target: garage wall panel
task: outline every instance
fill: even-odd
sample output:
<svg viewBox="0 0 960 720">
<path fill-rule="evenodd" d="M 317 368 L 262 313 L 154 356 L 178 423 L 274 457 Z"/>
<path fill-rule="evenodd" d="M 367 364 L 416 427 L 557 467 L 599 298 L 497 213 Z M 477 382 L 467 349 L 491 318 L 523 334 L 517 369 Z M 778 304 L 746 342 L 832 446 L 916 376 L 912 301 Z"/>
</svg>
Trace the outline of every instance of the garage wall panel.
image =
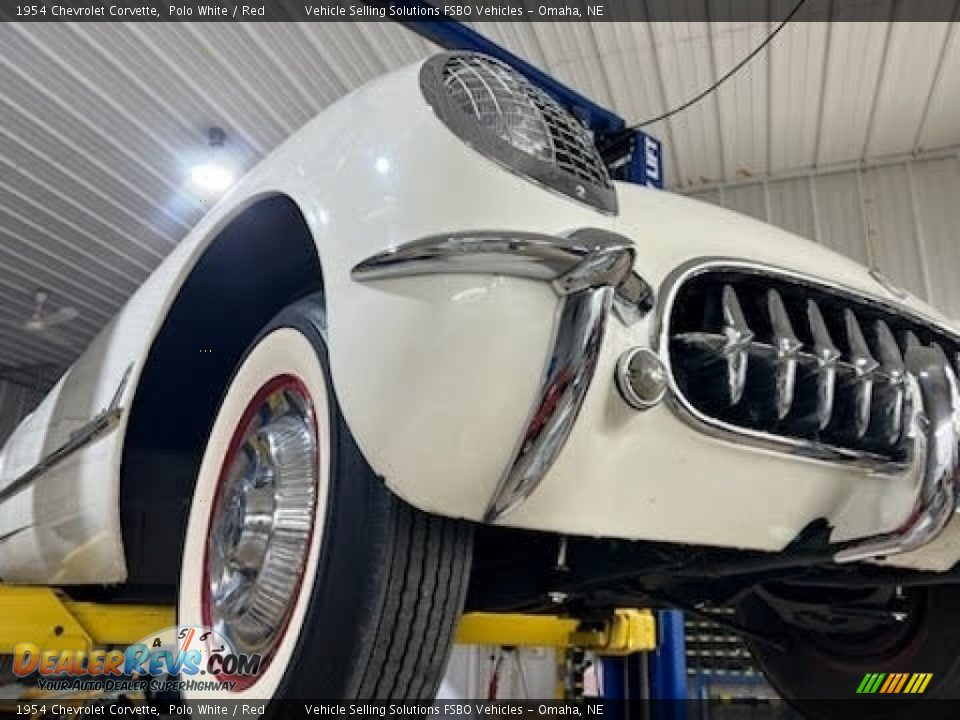
<svg viewBox="0 0 960 720">
<path fill-rule="evenodd" d="M 764 189 L 762 183 L 756 183 L 726 188 L 723 194 L 723 203 L 726 207 L 762 220 L 767 220 L 766 203 L 764 196 Z"/>
<path fill-rule="evenodd" d="M 34 409 L 43 397 L 43 393 L 22 385 L 0 380 L 0 447 L 3 444 L 21 420 Z"/>
<path fill-rule="evenodd" d="M 960 320 L 960 238 L 960 160 L 946 159 L 917 164 L 912 168 L 913 194 L 916 203 L 919 235 L 931 284 L 931 302 L 955 319 Z"/>
<path fill-rule="evenodd" d="M 779 181 L 772 181 L 767 184 L 770 213 L 769 221 L 799 235 L 813 239 L 817 238 L 817 233 L 811 188 L 811 184 L 807 178 L 799 178 Z"/>
<path fill-rule="evenodd" d="M 856 172 L 826 175 L 814 178 L 814 195 L 818 213 L 819 241 L 826 246 L 866 265 L 870 262 L 866 244 L 863 220 L 863 213 Z"/>
<path fill-rule="evenodd" d="M 960 270 L 960 157 L 950 155 L 939 158 L 890 163 L 858 170 L 836 171 L 794 177 L 715 185 L 690 190 L 687 194 L 767 221 L 818 242 L 865 265 L 878 268 L 906 289 L 929 301 L 951 317 L 960 321 L 960 284 L 955 280 Z"/>
<path fill-rule="evenodd" d="M 689 193 L 689 197 L 716 205 L 724 206 L 724 199 L 720 190 L 715 189 L 701 192 L 693 192 Z"/>
<path fill-rule="evenodd" d="M 914 212 L 908 170 L 904 164 L 867 170 L 862 177 L 863 200 L 867 225 L 867 235 L 874 264 L 898 284 L 918 296 L 925 298 L 929 296 L 917 235 L 917 224 Z"/>
</svg>

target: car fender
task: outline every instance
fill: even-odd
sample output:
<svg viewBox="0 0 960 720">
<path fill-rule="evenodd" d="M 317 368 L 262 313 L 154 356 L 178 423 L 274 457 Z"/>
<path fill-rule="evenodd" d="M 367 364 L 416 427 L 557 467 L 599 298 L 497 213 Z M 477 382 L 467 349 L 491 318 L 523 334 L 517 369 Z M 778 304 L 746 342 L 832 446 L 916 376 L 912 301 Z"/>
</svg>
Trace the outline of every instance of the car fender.
<svg viewBox="0 0 960 720">
<path fill-rule="evenodd" d="M 299 208 L 316 242 L 324 276 L 332 375 L 339 404 L 365 456 L 393 491 L 424 510 L 480 520 L 514 449 L 541 379 L 558 300 L 547 285 L 529 280 L 491 276 L 430 277 L 364 284 L 351 280 L 350 270 L 364 258 L 422 236 L 489 227 L 560 234 L 583 227 L 611 225 L 610 217 L 546 191 L 504 170 L 463 144 L 434 115 L 419 93 L 417 65 L 378 79 L 342 99 L 305 126 L 256 167 L 210 211 L 161 264 L 7 441 L 0 457 L 0 578 L 20 582 L 77 583 L 122 582 L 126 574 L 118 506 L 124 439 L 130 407 L 153 342 L 189 273 L 221 229 L 258 200 L 275 195 L 288 196 Z M 124 411 L 113 431 L 71 454 L 20 491 L 4 494 L 4 490 L 66 443 L 115 400 Z"/>
</svg>

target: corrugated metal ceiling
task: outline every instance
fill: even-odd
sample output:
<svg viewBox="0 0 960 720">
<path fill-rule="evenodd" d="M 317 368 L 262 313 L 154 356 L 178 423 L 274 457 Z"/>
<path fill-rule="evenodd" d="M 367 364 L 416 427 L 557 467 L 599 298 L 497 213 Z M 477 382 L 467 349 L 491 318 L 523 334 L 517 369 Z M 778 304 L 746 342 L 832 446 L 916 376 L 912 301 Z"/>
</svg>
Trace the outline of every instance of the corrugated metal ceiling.
<svg viewBox="0 0 960 720">
<path fill-rule="evenodd" d="M 247 169 L 322 108 L 364 81 L 431 53 L 427 42 L 390 23 L 230 24 L 89 24 L 0 24 L 0 375 L 4 366 L 67 365 L 204 212 L 204 205 L 185 188 L 187 169 L 207 152 L 205 130 L 214 125 L 227 129 L 231 155 Z M 875 1 L 877 22 L 792 24 L 740 74 L 698 105 L 649 129 L 664 140 L 668 182 L 675 188 L 960 145 L 960 41 L 955 23 L 890 23 L 894 2 Z M 753 49 L 774 27 L 766 23 L 510 23 L 477 23 L 476 28 L 633 122 L 657 115 L 702 90 Z M 58 337 L 24 331 L 38 286 L 51 290 L 52 305 L 75 305 L 81 316 L 59 329 Z"/>
</svg>

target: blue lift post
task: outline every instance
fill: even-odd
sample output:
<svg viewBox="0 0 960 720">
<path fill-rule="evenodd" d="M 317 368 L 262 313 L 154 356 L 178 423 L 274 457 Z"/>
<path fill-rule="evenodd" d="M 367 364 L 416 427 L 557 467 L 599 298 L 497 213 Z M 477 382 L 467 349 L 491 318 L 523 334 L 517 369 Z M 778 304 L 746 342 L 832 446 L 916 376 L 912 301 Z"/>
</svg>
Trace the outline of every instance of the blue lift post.
<svg viewBox="0 0 960 720">
<path fill-rule="evenodd" d="M 401 22 L 404 26 L 447 50 L 462 50 L 482 53 L 496 58 L 515 69 L 569 110 L 593 133 L 599 147 L 606 138 L 617 137 L 618 141 L 610 154 L 604 153 L 612 174 L 616 179 L 657 188 L 663 188 L 663 171 L 661 145 L 659 140 L 639 130 L 624 131 L 627 126 L 623 118 L 589 99 L 461 22 L 451 19 L 425 21 L 415 20 Z M 601 659 L 603 683 L 602 694 L 606 699 L 627 701 L 644 697 L 649 686 L 651 698 L 684 700 L 687 696 L 685 655 L 682 612 L 670 610 L 660 612 L 658 618 L 658 649 L 649 659 L 605 657 Z M 415 8 L 434 7 L 424 0 L 393 0 L 394 4 Z M 621 707 L 634 712 L 622 714 L 618 720 L 634 720 L 626 714 L 636 715 L 643 703 L 624 703 Z M 683 703 L 669 703 L 677 708 Z"/>
<path fill-rule="evenodd" d="M 688 692 L 683 612 L 671 609 L 658 611 L 657 632 L 657 648 L 651 655 L 649 664 L 651 696 L 653 703 L 653 720 L 678 720 L 687 716 L 688 705 L 685 701 L 689 698 Z"/>
<path fill-rule="evenodd" d="M 631 655 L 619 657 L 608 656 L 599 658 L 601 670 L 601 682 L 600 693 L 605 702 L 605 716 L 611 720 L 652 720 L 649 703 L 650 691 L 649 653 L 636 653 Z"/>
</svg>

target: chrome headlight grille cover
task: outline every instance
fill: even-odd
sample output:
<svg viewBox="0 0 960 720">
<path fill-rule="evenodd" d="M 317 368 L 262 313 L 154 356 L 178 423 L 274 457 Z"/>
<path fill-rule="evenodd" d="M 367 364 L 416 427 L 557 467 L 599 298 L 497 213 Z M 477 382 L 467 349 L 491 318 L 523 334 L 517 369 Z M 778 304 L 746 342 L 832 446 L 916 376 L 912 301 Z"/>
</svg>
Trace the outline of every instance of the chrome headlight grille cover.
<svg viewBox="0 0 960 720">
<path fill-rule="evenodd" d="M 441 120 L 464 142 L 508 169 L 537 183 L 608 213 L 615 213 L 617 208 L 615 191 L 607 170 L 590 134 L 575 118 L 548 95 L 507 65 L 493 58 L 478 53 L 444 53 L 428 59 L 421 68 L 420 82 L 423 95 Z"/>
<path fill-rule="evenodd" d="M 697 262 L 677 270 L 665 284 L 659 341 L 668 365 L 674 405 L 701 429 L 751 444 L 834 461 L 851 461 L 870 467 L 900 467 L 909 460 L 912 398 L 904 361 L 910 346 L 926 346 L 936 351 L 948 373 L 955 373 L 960 343 L 958 336 L 908 309 L 793 272 L 742 261 L 716 259 Z"/>
</svg>

